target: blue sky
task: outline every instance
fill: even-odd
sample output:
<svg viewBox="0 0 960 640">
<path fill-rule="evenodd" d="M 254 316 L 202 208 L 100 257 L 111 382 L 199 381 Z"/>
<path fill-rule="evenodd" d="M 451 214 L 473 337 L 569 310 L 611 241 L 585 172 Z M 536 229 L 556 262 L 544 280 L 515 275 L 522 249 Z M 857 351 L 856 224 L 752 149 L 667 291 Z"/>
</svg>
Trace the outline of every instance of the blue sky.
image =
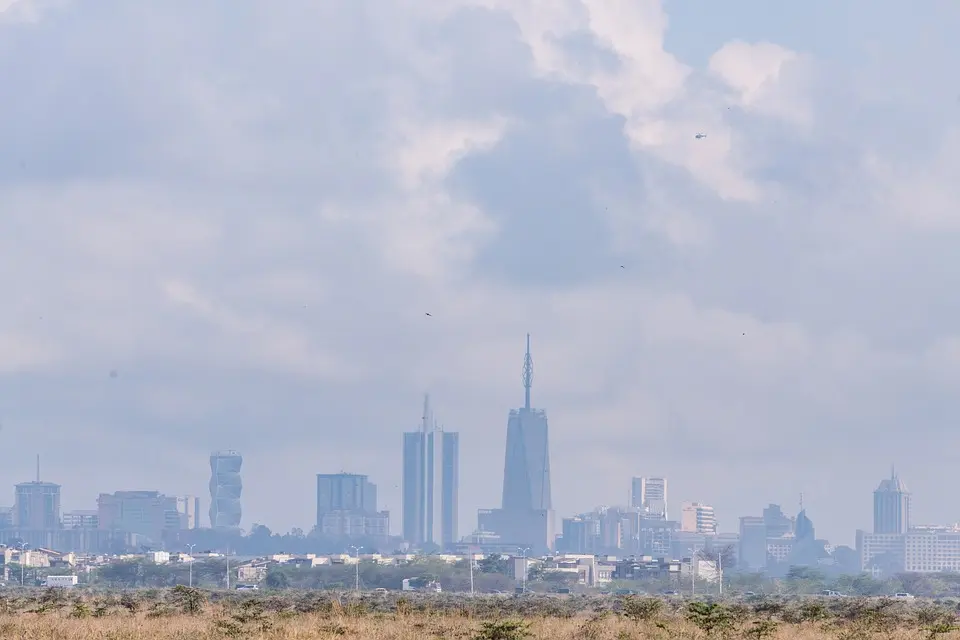
<svg viewBox="0 0 960 640">
<path fill-rule="evenodd" d="M 960 521 L 960 503 L 948 479 L 959 437 L 960 333 L 958 234 L 960 227 L 960 88 L 953 82 L 960 8 L 950 2 L 803 2 L 638 0 L 564 0 L 127 2 L 100 0 L 0 0 L 0 280 L 6 299 L 0 319 L 0 425 L 24 458 L 0 470 L 0 487 L 32 477 L 34 450 L 43 453 L 45 478 L 64 484 L 64 508 L 92 508 L 98 492 L 141 488 L 206 497 L 208 451 L 228 447 L 244 453 L 244 524 L 308 528 L 314 517 L 314 474 L 344 470 L 370 474 L 384 503 L 399 519 L 400 433 L 418 423 L 423 392 L 431 392 L 438 420 L 462 433 L 462 530 L 499 500 L 507 411 L 522 401 L 520 375 L 524 334 L 532 333 L 536 378 L 533 398 L 550 415 L 555 503 L 562 515 L 626 501 L 631 475 L 666 475 L 674 511 L 683 500 L 714 504 L 724 531 L 775 501 L 794 511 L 801 493 L 820 534 L 849 545 L 857 527 L 870 527 L 870 493 L 894 461 L 915 496 L 918 522 Z"/>
</svg>

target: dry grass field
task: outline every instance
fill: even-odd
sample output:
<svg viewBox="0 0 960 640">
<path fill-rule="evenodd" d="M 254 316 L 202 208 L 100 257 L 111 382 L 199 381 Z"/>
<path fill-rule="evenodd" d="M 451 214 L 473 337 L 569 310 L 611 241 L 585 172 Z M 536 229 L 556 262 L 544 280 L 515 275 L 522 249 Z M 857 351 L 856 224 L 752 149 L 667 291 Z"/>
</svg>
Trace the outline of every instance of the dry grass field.
<svg viewBox="0 0 960 640">
<path fill-rule="evenodd" d="M 472 598 L 452 596 L 355 596 L 320 592 L 290 593 L 274 596 L 207 593 L 183 587 L 165 591 L 108 593 L 54 590 L 9 592 L 0 596 L 0 639 L 45 640 L 167 640 L 248 638 L 306 640 L 320 639 L 395 640 L 458 638 L 469 640 L 595 640 L 737 638 L 800 640 L 939 639 L 959 636 L 955 602 L 801 598 L 755 599 L 751 602 L 696 602 L 630 596 L 617 598 L 594 596 L 554 597 L 541 596 Z"/>
</svg>

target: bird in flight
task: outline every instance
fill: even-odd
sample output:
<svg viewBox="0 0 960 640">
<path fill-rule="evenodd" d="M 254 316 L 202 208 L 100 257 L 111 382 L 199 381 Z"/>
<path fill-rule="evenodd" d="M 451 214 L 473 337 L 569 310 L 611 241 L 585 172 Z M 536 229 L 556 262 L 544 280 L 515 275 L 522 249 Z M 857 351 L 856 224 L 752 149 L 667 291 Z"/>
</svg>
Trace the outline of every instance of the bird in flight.
<svg viewBox="0 0 960 640">
<path fill-rule="evenodd" d="M 424 314 L 427 315 L 425 316 L 432 317 L 432 314 L 428 312 Z"/>
</svg>

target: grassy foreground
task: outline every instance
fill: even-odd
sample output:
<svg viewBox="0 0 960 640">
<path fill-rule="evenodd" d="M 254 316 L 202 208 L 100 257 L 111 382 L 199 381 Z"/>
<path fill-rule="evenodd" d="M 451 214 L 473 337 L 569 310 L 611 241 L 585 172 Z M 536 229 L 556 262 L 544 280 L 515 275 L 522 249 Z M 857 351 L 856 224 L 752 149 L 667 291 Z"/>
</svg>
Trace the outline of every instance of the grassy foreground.
<svg viewBox="0 0 960 640">
<path fill-rule="evenodd" d="M 0 596 L 0 638 L 84 640 L 168 640 L 244 638 L 307 640 L 317 639 L 408 640 L 427 638 L 458 638 L 468 640 L 596 640 L 741 638 L 799 640 L 939 639 L 960 637 L 956 602 L 799 598 L 760 599 L 750 602 L 714 602 L 670 600 L 632 596 L 622 598 L 585 596 L 558 597 L 530 596 L 505 598 L 449 596 L 357 596 L 324 592 L 287 593 L 275 596 L 206 593 L 198 590 L 181 587 L 164 591 L 112 593 L 73 592 L 57 590 L 11 593 Z"/>
</svg>

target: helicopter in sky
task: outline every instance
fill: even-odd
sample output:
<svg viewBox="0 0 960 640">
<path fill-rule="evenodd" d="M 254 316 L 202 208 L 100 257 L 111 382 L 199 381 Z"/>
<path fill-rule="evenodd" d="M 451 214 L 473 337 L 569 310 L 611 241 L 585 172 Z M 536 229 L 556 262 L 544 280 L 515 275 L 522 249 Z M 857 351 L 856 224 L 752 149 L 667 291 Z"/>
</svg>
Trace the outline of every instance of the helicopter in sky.
<svg viewBox="0 0 960 640">
<path fill-rule="evenodd" d="M 707 137 L 707 134 L 700 132 L 695 135 L 695 138 L 699 140 Z"/>
</svg>

